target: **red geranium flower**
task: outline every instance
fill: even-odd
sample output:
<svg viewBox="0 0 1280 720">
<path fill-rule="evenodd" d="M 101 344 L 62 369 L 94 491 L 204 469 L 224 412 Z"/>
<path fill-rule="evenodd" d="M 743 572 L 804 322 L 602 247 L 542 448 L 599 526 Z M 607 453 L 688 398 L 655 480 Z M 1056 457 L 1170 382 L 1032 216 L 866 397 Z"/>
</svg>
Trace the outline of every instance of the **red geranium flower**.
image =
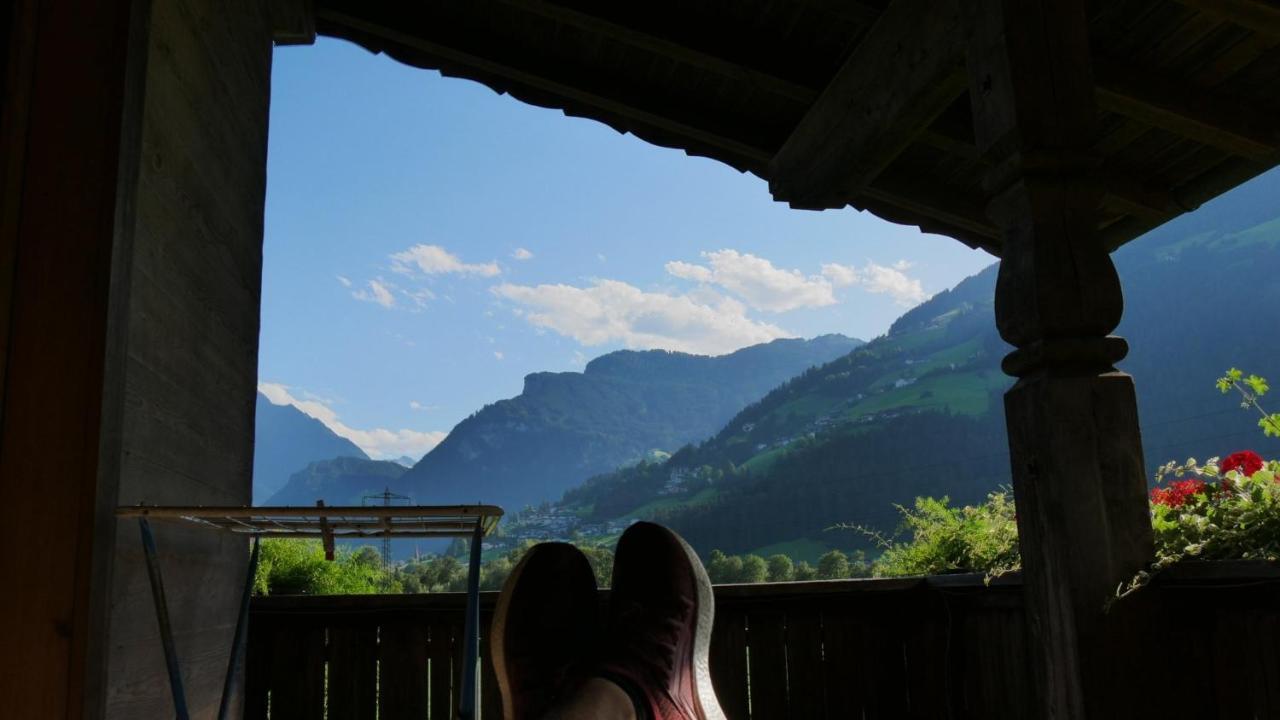
<svg viewBox="0 0 1280 720">
<path fill-rule="evenodd" d="M 1262 468 L 1264 463 L 1263 459 L 1253 451 L 1245 450 L 1228 455 L 1220 464 L 1220 471 L 1224 474 L 1233 470 L 1239 471 L 1242 475 L 1249 477 Z"/>
<path fill-rule="evenodd" d="M 1172 482 L 1167 488 L 1156 487 L 1151 490 L 1150 497 L 1153 503 L 1176 509 L 1184 505 L 1189 499 L 1198 494 L 1206 494 L 1209 488 L 1206 483 L 1197 479 L 1185 479 Z"/>
</svg>

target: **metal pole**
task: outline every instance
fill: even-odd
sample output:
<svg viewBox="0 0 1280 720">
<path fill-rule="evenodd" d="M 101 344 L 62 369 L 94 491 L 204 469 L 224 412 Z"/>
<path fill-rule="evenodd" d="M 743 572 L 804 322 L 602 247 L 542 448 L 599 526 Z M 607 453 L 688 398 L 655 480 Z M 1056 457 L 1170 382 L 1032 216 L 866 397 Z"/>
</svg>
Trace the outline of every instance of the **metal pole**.
<svg viewBox="0 0 1280 720">
<path fill-rule="evenodd" d="M 190 720 L 169 617 L 161 575 L 157 559 L 154 539 L 146 517 L 139 517 L 139 524 L 146 563 L 160 631 L 176 716 L 178 720 Z"/>
<path fill-rule="evenodd" d="M 232 700 L 238 690 L 241 669 L 243 664 L 242 652 L 247 638 L 250 604 L 260 553 L 260 538 L 255 535 L 253 539 L 251 554 L 246 578 L 243 589 L 239 611 L 218 713 L 218 720 L 229 720 Z"/>
<path fill-rule="evenodd" d="M 479 655 L 479 583 L 484 517 L 477 519 L 476 526 L 471 541 L 464 637 L 464 654 L 461 691 L 459 702 L 458 716 L 462 720 L 475 720 L 478 701 L 478 687 L 477 682 Z"/>
</svg>

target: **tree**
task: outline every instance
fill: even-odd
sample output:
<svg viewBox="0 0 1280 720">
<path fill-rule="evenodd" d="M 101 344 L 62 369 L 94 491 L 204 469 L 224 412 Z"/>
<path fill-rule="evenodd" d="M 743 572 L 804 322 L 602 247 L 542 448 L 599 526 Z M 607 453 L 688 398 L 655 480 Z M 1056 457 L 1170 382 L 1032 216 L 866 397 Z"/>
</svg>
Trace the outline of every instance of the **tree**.
<svg viewBox="0 0 1280 720">
<path fill-rule="evenodd" d="M 712 550 L 706 567 L 710 578 L 712 582 L 718 584 L 738 582 L 742 574 L 743 564 L 742 558 L 737 556 L 727 556 L 719 550 Z"/>
<path fill-rule="evenodd" d="M 818 570 L 818 576 L 824 580 L 844 579 L 849 576 L 850 567 L 847 556 L 839 550 L 831 550 L 819 559 Z"/>
<path fill-rule="evenodd" d="M 738 582 L 746 583 L 763 583 L 767 581 L 768 577 L 768 565 L 764 558 L 750 553 L 741 559 L 741 568 Z"/>
<path fill-rule="evenodd" d="M 795 572 L 793 562 L 788 556 L 781 554 L 776 554 L 769 557 L 767 561 L 768 565 L 768 572 L 767 574 L 769 582 L 784 582 L 792 580 Z"/>
<path fill-rule="evenodd" d="M 793 576 L 794 580 L 799 581 L 809 581 L 817 579 L 818 575 L 818 571 L 814 568 L 806 561 L 802 561 L 795 565 Z"/>
</svg>

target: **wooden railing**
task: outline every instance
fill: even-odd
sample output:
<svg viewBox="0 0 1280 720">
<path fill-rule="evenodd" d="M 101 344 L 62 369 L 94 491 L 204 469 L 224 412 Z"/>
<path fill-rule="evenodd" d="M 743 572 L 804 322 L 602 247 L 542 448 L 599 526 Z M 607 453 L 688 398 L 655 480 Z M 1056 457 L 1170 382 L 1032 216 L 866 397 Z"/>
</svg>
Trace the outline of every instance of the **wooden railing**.
<svg viewBox="0 0 1280 720">
<path fill-rule="evenodd" d="M 790 718 L 1032 718 L 1032 678 L 1020 585 L 1015 578 L 984 585 L 980 576 L 945 576 L 929 578 L 718 586 L 711 662 L 716 692 L 730 720 Z M 459 594 L 429 595 L 261 598 L 254 600 L 246 674 L 246 719 L 452 719 L 458 685 L 463 600 Z M 1189 677 L 1177 677 L 1173 717 L 1280 717 L 1280 574 L 1265 566 L 1219 566 L 1167 575 L 1148 595 L 1152 628 L 1177 623 L 1176 630 L 1156 635 L 1149 655 L 1154 668 L 1197 668 Z M 482 718 L 502 717 L 485 637 L 482 642 Z M 487 628 L 495 596 L 482 596 L 482 627 Z"/>
</svg>

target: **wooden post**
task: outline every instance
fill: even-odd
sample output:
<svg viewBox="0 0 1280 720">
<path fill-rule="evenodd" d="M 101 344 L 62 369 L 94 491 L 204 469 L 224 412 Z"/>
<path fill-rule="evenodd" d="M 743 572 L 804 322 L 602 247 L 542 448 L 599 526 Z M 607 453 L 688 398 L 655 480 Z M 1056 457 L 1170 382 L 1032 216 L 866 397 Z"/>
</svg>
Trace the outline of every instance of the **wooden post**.
<svg viewBox="0 0 1280 720">
<path fill-rule="evenodd" d="M 1109 335 L 1121 318 L 1123 302 L 1118 275 L 1096 231 L 1101 188 L 1089 150 L 1095 137 L 1095 102 L 1084 0 L 982 0 L 976 3 L 968 61 L 977 145 L 991 162 L 989 215 L 1002 232 L 1002 260 L 995 297 L 998 331 L 1016 348 L 1004 361 L 1004 370 L 1018 379 L 1005 401 L 1026 591 L 1040 718 L 1121 717 L 1142 690 L 1130 657 L 1139 643 L 1127 641 L 1119 612 L 1103 613 L 1108 597 L 1151 558 L 1152 542 L 1133 380 L 1113 367 L 1128 352 L 1124 340 Z"/>
</svg>

